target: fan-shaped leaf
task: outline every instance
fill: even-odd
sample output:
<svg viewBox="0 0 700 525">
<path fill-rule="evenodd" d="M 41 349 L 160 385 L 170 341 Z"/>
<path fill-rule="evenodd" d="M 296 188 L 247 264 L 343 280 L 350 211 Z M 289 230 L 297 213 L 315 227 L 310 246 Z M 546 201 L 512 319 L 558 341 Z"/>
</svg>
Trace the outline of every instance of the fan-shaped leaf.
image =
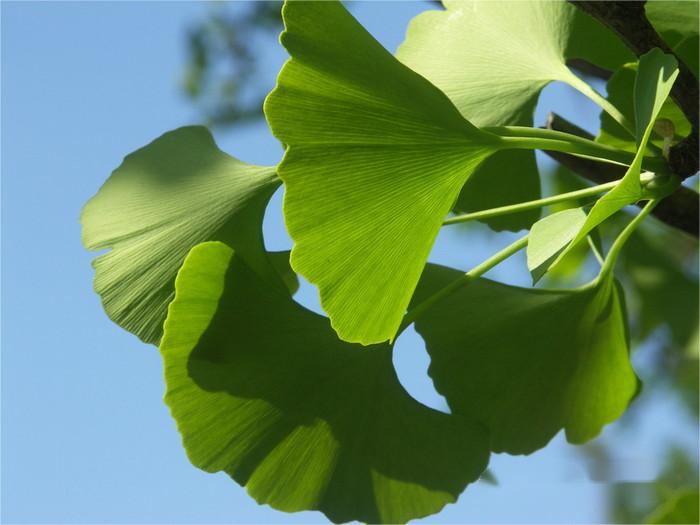
<svg viewBox="0 0 700 525">
<path fill-rule="evenodd" d="M 588 87 L 566 67 L 566 59 L 583 58 L 602 67 L 613 69 L 634 58 L 621 41 L 606 28 L 566 2 L 457 0 L 445 2 L 446 11 L 428 11 L 417 16 L 410 24 L 406 39 L 397 52 L 399 59 L 432 82 L 448 95 L 463 115 L 477 126 L 516 125 L 532 126 L 535 106 L 541 89 L 553 80 L 565 81 L 588 94 Z M 467 182 L 456 204 L 456 211 L 467 212 L 532 200 L 540 196 L 539 178 L 533 152 L 525 151 L 503 151 L 484 162 Z M 529 227 L 539 216 L 539 210 L 490 219 L 486 223 L 496 229 L 519 229 Z"/>
<path fill-rule="evenodd" d="M 228 247 L 220 243 L 205 243 L 192 250 L 176 280 L 176 297 L 170 307 L 161 349 L 165 364 L 166 400 L 181 432 L 190 459 L 196 466 L 210 472 L 226 471 L 258 501 L 285 511 L 322 510 L 332 521 L 399 522 L 433 513 L 456 499 L 460 492 L 486 468 L 489 441 L 482 427 L 465 418 L 437 412 L 416 402 L 403 390 L 395 374 L 388 344 L 369 349 L 339 341 L 325 319 L 308 311 L 260 280 Z"/>
<path fill-rule="evenodd" d="M 173 297 L 175 276 L 189 250 L 198 243 L 209 240 L 219 240 L 232 244 L 252 267 L 266 275 L 274 274 L 262 250 L 261 223 L 267 202 L 279 183 L 274 168 L 252 166 L 237 160 L 218 149 L 209 131 L 202 127 L 185 127 L 167 133 L 127 157 L 82 211 L 83 243 L 89 250 L 112 249 L 95 259 L 95 289 L 101 296 L 105 310 L 111 319 L 146 342 L 158 343 L 169 304 Z"/>
<path fill-rule="evenodd" d="M 530 453 L 542 447 L 563 427 L 570 442 L 581 443 L 597 435 L 603 426 L 621 415 L 635 394 L 638 382 L 630 364 L 622 291 L 607 277 L 594 284 L 577 290 L 557 291 L 512 287 L 485 279 L 475 279 L 435 305 L 417 320 L 416 329 L 424 338 L 431 361 L 429 371 L 437 390 L 445 396 L 453 413 L 476 417 L 486 425 L 492 436 L 492 450 L 520 454 Z M 462 274 L 454 270 L 429 264 L 417 292 L 417 300 L 429 293 L 423 291 L 423 285 L 431 289 L 448 283 Z"/>
<path fill-rule="evenodd" d="M 480 162 L 499 148 L 496 136 L 482 132 L 466 121 L 443 93 L 394 58 L 337 2 L 299 2 L 286 3 L 282 11 L 286 27 L 281 39 L 291 56 L 279 75 L 278 84 L 265 103 L 265 112 L 274 134 L 289 147 L 277 171 L 285 184 L 284 210 L 287 227 L 295 243 L 292 253 L 292 267 L 319 288 L 322 305 L 341 339 L 368 344 L 381 342 L 394 337 L 439 229 L 465 181 Z"/>
</svg>

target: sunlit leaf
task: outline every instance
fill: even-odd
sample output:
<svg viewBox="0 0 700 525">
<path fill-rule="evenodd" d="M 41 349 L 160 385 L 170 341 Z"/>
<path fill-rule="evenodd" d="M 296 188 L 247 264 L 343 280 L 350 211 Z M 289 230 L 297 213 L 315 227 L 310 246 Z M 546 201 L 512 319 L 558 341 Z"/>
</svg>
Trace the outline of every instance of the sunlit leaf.
<svg viewBox="0 0 700 525">
<path fill-rule="evenodd" d="M 607 29 L 581 11 L 564 2 L 512 1 L 458 1 L 445 1 L 446 11 L 428 11 L 417 16 L 410 24 L 406 39 L 396 53 L 400 60 L 435 84 L 446 93 L 465 117 L 478 126 L 513 125 L 532 126 L 535 106 L 541 89 L 552 81 L 561 80 L 581 90 L 582 82 L 565 66 L 567 59 L 583 58 L 602 67 L 613 69 L 634 58 L 622 42 Z M 503 151 L 484 162 L 467 182 L 456 204 L 456 211 L 467 212 L 537 199 L 540 192 L 538 171 L 532 151 Z M 539 216 L 538 210 L 484 220 L 495 230 L 528 228 Z"/>
<path fill-rule="evenodd" d="M 549 266 L 559 254 L 576 235 L 587 218 L 586 213 L 580 208 L 572 208 L 548 215 L 534 224 L 530 231 L 527 249 L 527 266 L 535 282 L 539 280 L 546 271 Z"/>
<path fill-rule="evenodd" d="M 627 64 L 614 73 L 607 83 L 607 99 L 631 120 L 634 121 L 634 100 L 630 95 L 634 88 L 637 68 L 637 62 Z M 606 112 L 601 112 L 601 128 L 596 141 L 629 151 L 636 151 L 636 145 L 634 139 L 615 121 Z M 673 124 L 674 132 L 673 143 L 677 143 L 688 135 L 691 130 L 690 124 L 685 116 L 672 99 L 667 98 L 658 114 L 657 118 L 669 120 Z M 653 132 L 649 141 L 660 149 L 663 147 L 663 138 Z"/>
<path fill-rule="evenodd" d="M 453 502 L 469 482 L 475 481 L 486 467 L 489 441 L 482 427 L 461 416 L 439 413 L 416 402 L 402 389 L 392 366 L 391 347 L 385 344 L 370 349 L 338 340 L 326 319 L 308 311 L 259 279 L 228 247 L 220 243 L 205 243 L 193 249 L 176 279 L 176 298 L 170 307 L 161 349 L 165 364 L 166 400 L 179 427 L 190 460 L 198 467 L 209 472 L 225 471 L 248 490 L 257 501 L 285 511 L 322 510 L 332 521 L 402 522 L 439 511 L 446 503 Z"/>
<path fill-rule="evenodd" d="M 294 242 L 291 266 L 319 288 L 321 303 L 341 339 L 369 344 L 394 338 L 440 226 L 470 174 L 479 163 L 498 148 L 493 135 L 481 131 L 465 120 L 446 96 L 426 80 L 396 60 L 337 2 L 290 2 L 282 8 L 286 28 L 281 39 L 291 56 L 279 75 L 278 84 L 266 101 L 265 112 L 273 132 L 288 148 L 278 171 L 285 184 L 284 212 L 287 227 Z"/>
<path fill-rule="evenodd" d="M 492 432 L 491 450 L 520 454 L 530 453 L 544 446 L 559 430 L 564 429 L 568 440 L 573 443 L 582 443 L 596 436 L 604 425 L 614 420 L 622 414 L 637 391 L 638 382 L 630 363 L 622 292 L 609 276 L 581 289 L 558 291 L 513 287 L 481 278 L 472 280 L 451 295 L 441 300 L 417 320 L 416 329 L 424 339 L 431 361 L 429 372 L 438 391 L 445 396 L 453 413 L 477 417 Z M 461 274 L 455 270 L 429 265 L 417 292 L 417 301 L 424 295 L 423 286 L 432 289 L 450 282 Z"/>
<path fill-rule="evenodd" d="M 189 250 L 198 243 L 209 240 L 220 240 L 233 245 L 254 268 L 266 275 L 274 273 L 263 255 L 261 225 L 266 204 L 279 183 L 274 168 L 251 166 L 229 156 L 218 149 L 209 131 L 202 127 L 185 127 L 167 133 L 128 156 L 85 207 L 81 215 L 84 245 L 91 250 L 111 249 L 95 259 L 95 289 L 101 296 L 105 310 L 111 319 L 146 342 L 158 343 L 169 304 L 173 297 L 175 276 Z"/>
<path fill-rule="evenodd" d="M 565 64 L 568 58 L 584 58 L 603 67 L 616 67 L 634 58 L 621 41 L 607 29 L 567 2 L 515 1 L 492 2 L 461 0 L 446 0 L 444 11 L 428 11 L 417 16 L 410 24 L 405 41 L 396 53 L 399 59 L 426 77 L 448 95 L 465 117 L 478 126 L 531 122 L 535 103 L 542 88 L 552 81 L 559 80 L 581 89 L 581 82 Z"/>
<path fill-rule="evenodd" d="M 605 220 L 626 206 L 640 200 L 643 195 L 641 180 L 641 168 L 643 157 L 657 117 L 665 101 L 678 74 L 677 62 L 673 56 L 667 55 L 655 48 L 640 58 L 634 88 L 634 108 L 637 150 L 632 163 L 619 183 L 609 192 L 597 201 L 589 213 L 586 220 L 576 236 L 553 264 L 555 264 L 565 256 L 571 248 L 584 239 L 591 231 Z"/>
</svg>

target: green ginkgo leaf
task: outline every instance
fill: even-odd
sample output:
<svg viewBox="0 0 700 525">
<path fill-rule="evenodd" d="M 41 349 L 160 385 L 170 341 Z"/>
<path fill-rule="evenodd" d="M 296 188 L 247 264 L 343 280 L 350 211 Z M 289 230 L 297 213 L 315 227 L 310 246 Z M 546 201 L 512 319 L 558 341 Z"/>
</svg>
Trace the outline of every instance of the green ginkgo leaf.
<svg viewBox="0 0 700 525">
<path fill-rule="evenodd" d="M 672 49 L 689 37 L 696 36 L 700 33 L 700 6 L 697 0 L 670 1 L 666 0 L 650 0 L 645 3 L 645 13 L 648 20 Z"/>
<path fill-rule="evenodd" d="M 614 69 L 634 57 L 614 34 L 586 14 L 565 2 L 456 0 L 444 2 L 446 11 L 427 11 L 417 16 L 410 24 L 406 39 L 397 52 L 397 58 L 428 79 L 446 93 L 465 117 L 478 126 L 520 125 L 531 126 L 536 103 L 542 88 L 552 81 L 563 81 L 590 96 L 592 89 L 569 70 L 566 59 L 583 58 L 599 66 Z M 539 195 L 539 177 L 533 151 L 503 151 L 484 162 L 467 182 L 456 204 L 456 211 L 467 212 L 537 199 Z M 539 216 L 539 210 L 489 219 L 487 223 L 494 229 L 517 229 L 529 227 Z"/>
<path fill-rule="evenodd" d="M 455 213 L 469 213 L 537 199 L 541 197 L 539 175 L 533 151 L 523 150 L 504 150 L 496 153 L 485 160 L 477 167 L 464 185 L 453 207 Z M 540 209 L 534 209 L 480 220 L 494 230 L 499 231 L 507 230 L 516 231 L 529 228 L 541 215 Z M 525 121 L 517 124 L 528 125 Z"/>
<path fill-rule="evenodd" d="M 416 329 L 424 339 L 431 359 L 429 373 L 437 390 L 445 396 L 453 413 L 476 417 L 490 430 L 492 451 L 526 455 L 542 447 L 562 428 L 571 443 L 582 443 L 596 436 L 604 425 L 616 419 L 622 414 L 637 391 L 638 382 L 630 363 L 622 292 L 609 275 L 581 289 L 559 291 L 513 287 L 481 278 L 472 280 L 451 295 L 438 302 L 417 320 Z M 417 301 L 429 293 L 423 291 L 423 286 L 431 290 L 459 278 L 461 272 L 429 264 L 417 292 Z"/>
<path fill-rule="evenodd" d="M 278 85 L 265 101 L 265 112 L 272 131 L 288 148 L 277 172 L 285 183 L 284 213 L 288 230 L 295 243 L 291 258 L 292 267 L 319 288 L 321 303 L 341 339 L 370 345 L 394 338 L 438 231 L 469 175 L 480 162 L 501 147 L 497 136 L 481 131 L 468 122 L 438 88 L 396 60 L 337 2 L 287 2 L 282 9 L 285 27 L 281 40 L 291 56 L 278 77 Z"/>
<path fill-rule="evenodd" d="M 628 95 L 633 92 L 638 64 L 634 62 L 623 66 L 612 75 L 607 84 L 607 99 L 616 106 L 624 114 L 634 121 L 634 99 Z M 596 141 L 624 150 L 636 152 L 636 140 L 605 112 L 601 112 L 600 119 L 600 131 Z M 686 117 L 671 98 L 667 98 L 658 114 L 656 119 L 664 119 L 670 121 L 673 126 L 672 144 L 679 142 L 691 132 L 691 126 Z M 655 145 L 660 152 L 664 145 L 664 138 L 657 134 L 652 133 L 649 143 Z"/>
<path fill-rule="evenodd" d="M 646 521 L 646 523 L 653 524 L 694 524 L 700 522 L 700 491 L 696 488 L 692 489 L 681 490 L 671 494 L 669 498 L 653 511 Z"/>
<path fill-rule="evenodd" d="M 635 57 L 613 33 L 567 2 L 527 0 L 488 2 L 477 0 L 446 0 L 444 11 L 428 11 L 417 16 L 410 24 L 406 39 L 397 52 L 397 58 L 427 78 L 448 95 L 465 117 L 478 126 L 531 123 L 539 92 L 551 81 L 562 81 L 598 100 L 590 88 L 565 65 L 568 58 L 583 58 L 602 67 L 614 69 Z"/>
<path fill-rule="evenodd" d="M 96 271 L 94 284 L 110 319 L 148 343 L 157 343 L 160 339 L 168 305 L 173 298 L 175 276 L 188 252 L 195 245 L 208 240 L 219 240 L 229 243 L 258 271 L 266 275 L 277 275 L 263 255 L 261 225 L 266 203 L 280 182 L 273 168 L 248 165 L 220 151 L 207 128 L 194 126 L 182 128 L 166 133 L 148 145 L 127 156 L 99 191 L 85 206 L 81 215 L 83 243 L 90 250 L 112 249 L 107 253 L 99 256 L 93 262 Z"/>
<path fill-rule="evenodd" d="M 677 61 L 672 55 L 668 55 L 655 48 L 640 58 L 634 88 L 634 108 L 637 152 L 621 181 L 614 188 L 595 203 L 578 233 L 552 264 L 557 264 L 573 247 L 584 239 L 591 231 L 605 220 L 626 206 L 641 200 L 644 195 L 641 179 L 641 170 L 644 154 L 657 118 L 678 74 Z"/>
<path fill-rule="evenodd" d="M 286 294 L 266 284 L 227 245 L 213 242 L 194 247 L 176 278 L 176 299 L 171 303 L 161 346 L 167 389 L 165 399 L 176 421 L 191 462 L 207 472 L 225 471 L 258 501 L 284 511 L 321 510 L 333 521 L 402 522 L 439 511 L 447 503 L 454 501 L 468 483 L 476 480 L 488 464 L 488 438 L 482 426 L 465 417 L 441 413 L 419 404 L 402 389 L 393 369 L 390 346 L 385 344 L 371 349 L 339 341 L 326 319 L 301 307 Z"/>
<path fill-rule="evenodd" d="M 580 208 L 571 208 L 548 215 L 533 225 L 528 238 L 527 253 L 527 265 L 535 283 L 539 280 L 553 261 L 577 234 L 587 217 L 586 213 Z"/>
</svg>

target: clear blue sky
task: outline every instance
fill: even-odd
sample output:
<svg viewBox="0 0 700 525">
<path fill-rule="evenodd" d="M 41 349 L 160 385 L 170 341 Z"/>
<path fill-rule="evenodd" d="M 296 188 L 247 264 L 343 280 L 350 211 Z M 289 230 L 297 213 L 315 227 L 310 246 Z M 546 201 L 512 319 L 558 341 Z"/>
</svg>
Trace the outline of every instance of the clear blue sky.
<svg viewBox="0 0 700 525">
<path fill-rule="evenodd" d="M 177 89 L 185 58 L 185 29 L 206 15 L 209 3 L 2 3 L 2 522 L 216 523 L 221 522 L 275 523 L 325 522 L 320 513 L 283 514 L 257 504 L 227 476 L 202 473 L 189 464 L 162 398 L 164 388 L 159 353 L 108 321 L 92 288 L 91 255 L 80 246 L 79 209 L 127 154 L 169 129 L 197 122 L 197 113 Z M 500 483 L 496 487 L 481 483 L 469 487 L 458 502 L 426 522 L 591 522 L 603 520 L 606 485 L 590 481 L 580 453 L 558 436 L 548 448 L 529 457 L 493 456 L 491 466 Z M 698 438 L 672 398 L 661 395 L 641 400 L 644 415 L 607 428 L 602 439 L 613 449 L 619 479 L 648 481 L 658 472 L 658 444 L 671 438 L 696 451 Z M 407 21 L 428 4 L 395 2 L 353 5 L 354 13 L 387 48 L 394 50 L 403 38 Z M 403 384 L 418 399 L 437 408 L 444 406 L 426 376 L 427 358 L 420 338 L 410 331 L 399 339 L 396 365 Z M 262 122 L 216 135 L 220 147 L 241 159 L 260 164 L 276 164 L 282 151 Z M 481 250 L 464 250 L 464 235 L 453 229 L 440 236 L 431 260 L 467 269 L 512 239 L 513 235 L 488 236 L 479 229 L 474 235 L 483 242 Z M 553 109 L 595 131 L 598 114 L 585 100 L 560 86 L 547 87 L 537 118 L 542 122 L 546 110 Z M 273 249 L 289 248 L 276 195 L 265 223 L 266 242 Z M 266 58 L 263 79 L 269 89 L 286 53 L 272 40 L 259 50 Z M 509 282 L 525 284 L 528 277 L 522 259 L 516 258 L 489 275 Z M 313 307 L 316 303 L 314 289 L 304 284 L 298 300 Z M 634 354 L 644 374 L 645 351 Z"/>
</svg>

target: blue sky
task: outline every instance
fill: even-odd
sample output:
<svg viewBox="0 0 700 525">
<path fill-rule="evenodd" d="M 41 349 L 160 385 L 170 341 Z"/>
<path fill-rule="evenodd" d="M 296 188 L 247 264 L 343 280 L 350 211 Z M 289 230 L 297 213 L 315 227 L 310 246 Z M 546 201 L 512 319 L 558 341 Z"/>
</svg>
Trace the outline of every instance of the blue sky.
<svg viewBox="0 0 700 525">
<path fill-rule="evenodd" d="M 79 210 L 126 155 L 167 130 L 200 120 L 193 106 L 180 94 L 178 85 L 185 59 L 185 29 L 212 8 L 206 2 L 151 3 L 2 3 L 2 522 L 216 523 L 220 522 L 277 523 L 325 522 L 320 513 L 283 514 L 258 505 L 224 474 L 203 474 L 189 464 L 162 398 L 164 388 L 159 353 L 108 321 L 92 288 L 91 256 L 80 246 Z M 548 448 L 529 457 L 493 456 L 491 466 L 500 483 L 496 487 L 482 483 L 469 487 L 458 502 L 426 522 L 595 522 L 603 519 L 606 485 L 590 481 L 580 454 L 559 435 Z M 632 427 L 613 424 L 602 437 L 616 450 L 621 479 L 644 481 L 654 478 L 658 468 L 657 446 L 670 436 L 694 450 L 698 440 L 673 398 L 661 396 L 645 401 L 645 416 Z M 352 12 L 391 51 L 402 41 L 407 21 L 428 5 L 420 2 L 358 3 Z M 262 122 L 215 134 L 221 148 L 247 162 L 274 165 L 283 151 Z M 426 376 L 427 360 L 421 339 L 410 330 L 399 339 L 396 364 L 402 382 L 414 397 L 437 408 L 443 405 Z M 464 235 L 456 228 L 441 234 L 431 260 L 467 269 L 514 239 L 513 235 L 488 236 L 477 227 L 478 249 L 464 250 Z M 560 86 L 547 87 L 536 117 L 539 123 L 550 108 L 595 131 L 598 113 L 585 99 Z M 290 248 L 279 209 L 281 194 L 274 197 L 265 224 L 266 243 L 272 249 Z M 273 40 L 258 52 L 264 54 L 263 87 L 269 90 L 286 54 Z M 488 275 L 513 283 L 526 284 L 528 274 L 520 256 Z M 316 290 L 304 284 L 298 298 L 303 303 L 317 309 Z M 644 371 L 644 349 L 635 357 Z"/>
</svg>

